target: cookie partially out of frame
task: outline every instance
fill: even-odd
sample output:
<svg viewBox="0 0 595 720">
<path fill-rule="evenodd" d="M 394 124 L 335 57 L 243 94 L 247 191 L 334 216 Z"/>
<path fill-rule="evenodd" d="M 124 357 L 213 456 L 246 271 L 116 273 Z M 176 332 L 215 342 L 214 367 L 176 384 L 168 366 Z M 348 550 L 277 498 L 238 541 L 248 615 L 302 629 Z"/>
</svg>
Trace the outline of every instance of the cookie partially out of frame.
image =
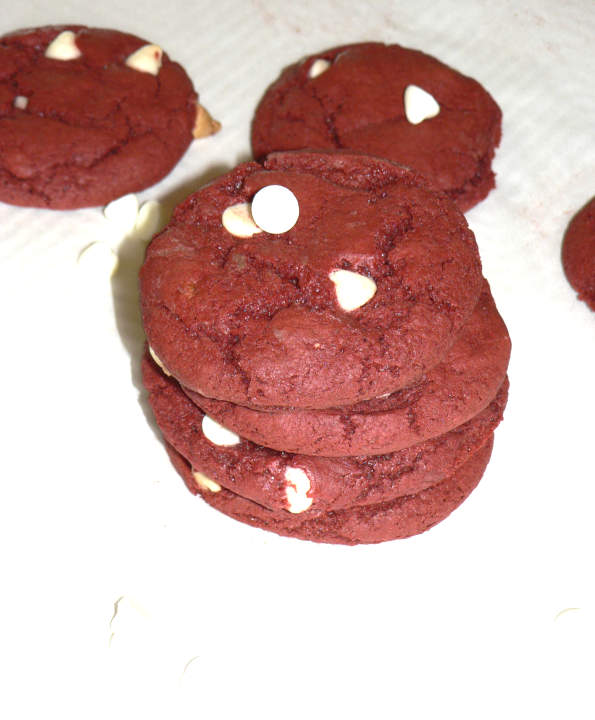
<svg viewBox="0 0 595 720">
<path fill-rule="evenodd" d="M 501 135 L 501 111 L 489 93 L 477 82 L 424 53 L 396 45 L 362 43 L 322 51 L 286 69 L 266 92 L 255 113 L 252 129 L 253 155 L 259 160 L 272 151 L 306 148 L 342 148 L 386 158 L 417 169 L 444 191 L 465 211 L 485 197 L 495 184 L 491 163 Z"/>
<path fill-rule="evenodd" d="M 318 410 L 281 409 L 259 410 L 208 398 L 188 390 L 189 397 L 219 423 L 258 444 L 282 450 L 312 455 L 335 456 L 389 453 L 424 441 L 457 427 L 478 413 L 494 398 L 506 375 L 511 347 L 507 329 L 495 306 L 486 281 L 483 291 L 473 313 L 442 362 L 432 368 L 423 379 L 411 386 L 384 397 L 359 403 L 353 406 Z"/>
<path fill-rule="evenodd" d="M 241 522 L 286 536 L 317 542 L 353 545 L 363 543 L 375 543 L 412 536 L 425 531 L 443 520 L 465 500 L 478 484 L 485 470 L 491 454 L 494 436 L 490 436 L 483 447 L 476 452 L 450 477 L 438 484 L 414 494 L 399 497 L 387 502 L 320 513 L 308 516 L 296 515 L 281 511 L 273 511 L 223 488 L 214 492 L 197 484 L 190 465 L 170 444 L 165 445 L 174 466 L 192 493 L 199 494 L 211 506 Z"/>
<path fill-rule="evenodd" d="M 196 128 L 197 120 L 204 120 L 192 83 L 182 67 L 169 59 L 160 47 L 132 35 L 113 30 L 70 25 L 22 30 L 0 37 L 0 201 L 16 205 L 63 209 L 106 204 L 115 198 L 148 187 L 167 175 L 185 152 L 197 133 L 209 131 Z"/>
<path fill-rule="evenodd" d="M 205 486 L 215 483 L 268 508 L 310 515 L 319 511 L 385 502 L 399 496 L 418 492 L 440 482 L 450 475 L 484 444 L 501 420 L 507 398 L 508 382 L 504 382 L 493 401 L 481 412 L 466 423 L 440 436 L 397 452 L 385 455 L 329 458 L 275 451 L 255 444 L 213 424 L 210 418 L 188 399 L 174 379 L 166 376 L 147 355 L 142 361 L 143 380 L 156 421 L 166 441 L 185 457 Z"/>
<path fill-rule="evenodd" d="M 568 226 L 563 240 L 562 253 L 562 262 L 567 279 L 577 293 L 579 298 L 585 302 L 591 310 L 595 311 L 595 196 L 575 215 Z"/>
<path fill-rule="evenodd" d="M 147 340 L 167 369 L 186 387 L 203 395 L 254 407 L 290 406 L 304 408 L 323 408 L 358 402 L 409 386 L 443 358 L 474 309 L 482 287 L 481 266 L 475 239 L 460 211 L 443 194 L 432 191 L 417 173 L 385 160 L 346 153 L 274 153 L 261 164 L 245 163 L 196 193 L 177 208 L 170 224 L 150 244 L 140 275 L 141 307 Z M 289 229 L 263 229 L 254 217 L 257 196 L 278 187 L 298 213 Z M 277 203 L 265 206 L 275 216 Z"/>
</svg>

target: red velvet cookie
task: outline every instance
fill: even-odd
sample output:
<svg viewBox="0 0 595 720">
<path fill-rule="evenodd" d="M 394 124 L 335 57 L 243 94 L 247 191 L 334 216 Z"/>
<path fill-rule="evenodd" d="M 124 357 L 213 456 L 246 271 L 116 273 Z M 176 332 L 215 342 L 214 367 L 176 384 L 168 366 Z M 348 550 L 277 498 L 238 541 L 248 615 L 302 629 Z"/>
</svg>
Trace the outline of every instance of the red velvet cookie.
<svg viewBox="0 0 595 720">
<path fill-rule="evenodd" d="M 214 492 L 198 485 L 188 462 L 170 445 L 166 443 L 166 448 L 175 467 L 192 493 L 201 495 L 205 501 L 215 508 L 241 522 L 286 536 L 319 542 L 352 545 L 364 543 L 377 543 L 389 540 L 407 537 L 424 532 L 444 519 L 464 501 L 477 485 L 483 474 L 489 460 L 493 444 L 493 436 L 489 437 L 485 445 L 475 453 L 450 477 L 440 483 L 418 493 L 399 497 L 387 502 L 304 516 L 281 511 L 273 511 L 223 488 Z"/>
<path fill-rule="evenodd" d="M 173 378 L 165 376 L 148 356 L 143 359 L 143 379 L 157 423 L 167 442 L 186 458 L 205 486 L 220 485 L 267 508 L 311 515 L 320 511 L 385 502 L 399 496 L 415 493 L 440 482 L 450 475 L 486 442 L 501 419 L 506 402 L 508 385 L 506 380 L 492 403 L 469 422 L 439 437 L 388 455 L 330 458 L 279 452 L 256 445 L 218 426 L 187 398 Z"/>
<path fill-rule="evenodd" d="M 475 307 L 482 286 L 481 267 L 475 239 L 462 214 L 444 195 L 430 190 L 418 174 L 388 161 L 345 153 L 296 152 L 271 154 L 262 165 L 245 163 L 192 196 L 176 209 L 171 224 L 151 242 L 140 275 L 142 316 L 149 344 L 167 368 L 184 386 L 203 395 L 255 407 L 325 408 L 366 400 L 410 385 L 442 359 Z"/>
<path fill-rule="evenodd" d="M 171 61 L 160 48 L 134 36 L 116 31 L 75 26 L 54 26 L 19 31 L 0 38 L 0 200 L 17 205 L 64 209 L 106 204 L 117 197 L 146 188 L 164 177 L 179 160 L 192 140 L 198 112 L 197 99 L 192 83 L 180 65 Z"/>
<path fill-rule="evenodd" d="M 491 162 L 501 134 L 501 111 L 490 95 L 479 83 L 421 52 L 394 45 L 363 43 L 326 50 L 288 68 L 268 90 L 259 104 L 253 121 L 252 142 L 254 155 L 258 160 L 273 151 L 307 148 L 342 148 L 386 158 L 415 168 L 448 194 L 465 211 L 484 198 L 495 185 Z"/>
<path fill-rule="evenodd" d="M 567 279 L 578 294 L 579 299 L 587 303 L 591 310 L 595 311 L 595 196 L 574 216 L 567 229 L 564 237 L 562 249 L 562 262 Z"/>
<path fill-rule="evenodd" d="M 444 433 L 460 425 L 481 411 L 494 397 L 506 374 L 510 353 L 510 341 L 506 327 L 497 310 L 486 282 L 480 299 L 468 323 L 464 326 L 443 362 L 433 367 L 421 381 L 386 397 L 359 403 L 355 406 L 322 410 L 281 409 L 262 411 L 207 398 L 186 389 L 190 398 L 219 423 L 258 444 L 281 450 L 312 455 L 336 456 L 393 452 Z"/>
</svg>

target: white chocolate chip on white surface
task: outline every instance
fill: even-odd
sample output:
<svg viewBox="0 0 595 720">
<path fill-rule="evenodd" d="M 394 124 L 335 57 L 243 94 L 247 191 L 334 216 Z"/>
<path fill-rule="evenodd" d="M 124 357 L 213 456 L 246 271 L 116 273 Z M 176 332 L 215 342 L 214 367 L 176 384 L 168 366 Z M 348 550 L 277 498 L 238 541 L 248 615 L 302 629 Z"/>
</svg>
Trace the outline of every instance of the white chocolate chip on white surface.
<svg viewBox="0 0 595 720">
<path fill-rule="evenodd" d="M 317 58 L 312 64 L 309 69 L 308 74 L 309 79 L 313 79 L 319 76 L 328 70 L 331 66 L 331 62 L 327 60 L 322 58 Z"/>
<path fill-rule="evenodd" d="M 215 493 L 221 491 L 221 486 L 217 483 L 202 473 L 198 471 L 193 470 L 192 473 L 195 480 L 201 489 L 209 491 Z"/>
<path fill-rule="evenodd" d="M 150 240 L 157 232 L 163 228 L 167 221 L 163 206 L 159 201 L 153 200 L 149 200 L 142 205 L 139 209 L 135 225 L 135 229 L 143 239 Z"/>
<path fill-rule="evenodd" d="M 161 369 L 167 377 L 172 375 L 150 345 L 148 349 L 151 356 L 154 361 Z"/>
<path fill-rule="evenodd" d="M 135 194 L 128 194 L 110 202 L 103 210 L 105 218 L 116 225 L 124 231 L 130 231 L 135 225 L 137 220 L 138 210 L 138 199 Z"/>
<path fill-rule="evenodd" d="M 203 138 L 217 133 L 222 128 L 221 123 L 214 119 L 206 109 L 201 105 L 197 103 L 197 111 L 195 123 L 192 133 L 194 138 L 197 139 Z"/>
<path fill-rule="evenodd" d="M 125 64 L 129 67 L 138 71 L 148 73 L 157 76 L 161 67 L 162 63 L 163 50 L 157 45 L 152 44 L 148 44 L 141 47 L 133 53 L 126 59 Z"/>
<path fill-rule="evenodd" d="M 375 295 L 377 288 L 376 283 L 369 277 L 351 271 L 343 270 L 334 270 L 329 275 L 329 279 L 334 283 L 338 303 L 342 309 L 348 312 L 352 311 L 364 305 Z"/>
<path fill-rule="evenodd" d="M 14 103 L 13 103 L 15 108 L 23 110 L 27 108 L 28 102 L 28 98 L 25 96 L 19 95 L 14 98 Z"/>
<path fill-rule="evenodd" d="M 222 224 L 229 233 L 237 237 L 246 238 L 258 233 L 262 232 L 262 229 L 256 225 L 252 217 L 250 203 L 239 203 L 226 208 L 222 215 Z"/>
<path fill-rule="evenodd" d="M 273 234 L 285 233 L 295 225 L 299 217 L 299 204 L 297 198 L 289 188 L 279 185 L 271 185 L 261 188 L 254 196 L 251 207 L 252 217 L 255 223 L 264 231 Z"/>
<path fill-rule="evenodd" d="M 87 274 L 99 279 L 103 277 L 110 278 L 114 273 L 118 266 L 118 256 L 108 244 L 103 242 L 94 242 L 82 250 L 78 257 L 77 262 L 80 268 Z"/>
<path fill-rule="evenodd" d="M 240 443 L 240 437 L 235 433 L 221 425 L 214 420 L 209 415 L 204 415 L 202 422 L 202 431 L 206 438 L 216 445 L 221 446 L 233 446 Z"/>
<path fill-rule="evenodd" d="M 76 44 L 76 37 L 74 31 L 63 31 L 47 46 L 45 53 L 45 57 L 58 60 L 66 61 L 78 58 L 82 55 Z"/>
<path fill-rule="evenodd" d="M 431 94 L 416 85 L 409 85 L 404 92 L 404 101 L 405 113 L 408 121 L 412 124 L 418 124 L 427 119 L 437 116 L 440 111 L 440 106 Z"/>
<path fill-rule="evenodd" d="M 287 482 L 286 491 L 286 496 L 289 512 L 296 514 L 303 512 L 311 506 L 313 501 L 307 494 L 310 489 L 310 481 L 305 471 L 299 468 L 291 467 L 287 467 L 285 473 L 285 479 Z"/>
</svg>

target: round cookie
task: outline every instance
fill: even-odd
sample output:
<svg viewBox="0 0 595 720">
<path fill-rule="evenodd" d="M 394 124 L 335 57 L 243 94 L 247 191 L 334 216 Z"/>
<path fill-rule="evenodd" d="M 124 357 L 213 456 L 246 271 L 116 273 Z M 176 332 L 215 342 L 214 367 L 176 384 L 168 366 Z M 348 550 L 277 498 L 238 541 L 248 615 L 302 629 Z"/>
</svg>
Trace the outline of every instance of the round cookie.
<svg viewBox="0 0 595 720">
<path fill-rule="evenodd" d="M 471 318 L 463 328 L 443 361 L 431 369 L 423 379 L 414 385 L 381 398 L 360 403 L 355 406 L 322 410 L 281 409 L 262 411 L 207 398 L 185 389 L 191 399 L 219 423 L 258 444 L 285 451 L 314 455 L 335 456 L 390 453 L 417 444 L 457 427 L 481 411 L 495 396 L 505 377 L 510 355 L 510 341 L 506 327 L 496 308 L 486 281 L 484 288 Z"/>
<path fill-rule="evenodd" d="M 160 48 L 132 35 L 117 31 L 70 25 L 22 30 L 0 37 L 0 201 L 16 205 L 66 209 L 106 204 L 115 198 L 150 186 L 165 176 L 176 164 L 194 138 L 193 132 L 200 113 L 192 83 L 181 66 L 173 62 Z"/>
<path fill-rule="evenodd" d="M 271 154 L 262 165 L 246 163 L 194 194 L 176 209 L 171 224 L 151 242 L 140 275 L 141 305 L 147 340 L 164 365 L 184 386 L 203 395 L 254 407 L 290 406 L 304 408 L 322 408 L 358 402 L 410 385 L 441 360 L 474 309 L 482 286 L 481 267 L 475 239 L 462 214 L 444 195 L 430 190 L 418 174 L 388 161 L 345 153 L 296 152 Z M 265 232 L 251 219 L 250 204 L 260 190 L 274 185 L 290 190 L 299 205 L 299 217 L 294 227 L 282 233 Z"/>
<path fill-rule="evenodd" d="M 501 135 L 501 111 L 491 96 L 479 83 L 420 51 L 377 43 L 363 43 L 325 50 L 287 68 L 266 92 L 255 113 L 252 129 L 252 147 L 255 158 L 259 159 L 274 151 L 307 148 L 339 148 L 376 155 L 416 168 L 445 192 L 465 211 L 484 198 L 495 185 L 491 162 Z"/>
<path fill-rule="evenodd" d="M 574 216 L 569 225 L 564 236 L 562 250 L 562 262 L 567 279 L 578 294 L 579 299 L 584 301 L 595 312 L 595 196 Z"/>
<path fill-rule="evenodd" d="M 222 486 L 267 508 L 301 514 L 311 515 L 320 511 L 384 502 L 402 495 L 416 493 L 445 479 L 483 445 L 501 420 L 507 397 L 508 383 L 504 383 L 493 402 L 473 419 L 452 431 L 424 443 L 387 455 L 335 458 L 317 457 L 275 451 L 254 444 L 218 426 L 187 398 L 173 378 L 165 376 L 147 355 L 143 361 L 143 379 L 157 423 L 165 438 L 189 462 L 204 486 Z"/>
<path fill-rule="evenodd" d="M 352 545 L 366 543 L 375 543 L 407 537 L 424 532 L 443 520 L 464 501 L 478 484 L 488 463 L 493 445 L 492 435 L 481 449 L 475 453 L 450 477 L 438 484 L 416 494 L 399 497 L 387 502 L 306 516 L 271 510 L 222 488 L 215 492 L 197 485 L 189 464 L 171 445 L 166 444 L 167 451 L 174 466 L 192 493 L 199 494 L 211 506 L 241 522 L 286 536 L 318 542 Z"/>
</svg>

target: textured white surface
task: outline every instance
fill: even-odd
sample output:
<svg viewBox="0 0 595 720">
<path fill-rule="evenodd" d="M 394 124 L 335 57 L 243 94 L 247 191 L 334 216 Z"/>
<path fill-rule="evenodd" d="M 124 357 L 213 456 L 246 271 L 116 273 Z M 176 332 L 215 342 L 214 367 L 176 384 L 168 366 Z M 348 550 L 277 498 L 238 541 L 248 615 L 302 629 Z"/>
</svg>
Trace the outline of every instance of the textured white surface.
<svg viewBox="0 0 595 720">
<path fill-rule="evenodd" d="M 144 341 L 138 312 L 136 277 L 145 246 L 141 233 L 119 237 L 98 208 L 62 213 L 0 206 L 0 296 L 2 313 L 2 479 L 0 503 L 2 656 L 1 716 L 9 718 L 276 718 L 328 717 L 390 719 L 540 717 L 592 719 L 595 713 L 592 687 L 595 601 L 593 570 L 595 315 L 576 299 L 560 268 L 560 241 L 569 219 L 595 192 L 594 4 L 589 0 L 363 2 L 242 0 L 146 2 L 143 7 L 114 0 L 12 3 L 4 2 L 0 32 L 47 23 L 76 22 L 131 31 L 159 45 L 188 69 L 208 110 L 224 125 L 219 135 L 195 142 L 171 176 L 138 198 L 159 200 L 169 209 L 193 189 L 249 156 L 249 126 L 256 102 L 281 69 L 303 55 L 347 42 L 376 39 L 424 49 L 485 84 L 504 112 L 503 139 L 495 160 L 498 188 L 467 216 L 479 242 L 485 272 L 512 336 L 511 397 L 488 470 L 476 492 L 454 515 L 422 537 L 370 547 L 343 548 L 282 539 L 230 521 L 191 496 L 169 464 L 140 390 L 138 365 Z M 81 284 L 76 259 L 92 242 L 105 242 L 118 252 L 120 266 L 109 284 Z M 118 598 L 125 598 L 131 611 L 111 621 Z M 296 678 L 306 679 L 307 692 L 294 693 Z"/>
</svg>

